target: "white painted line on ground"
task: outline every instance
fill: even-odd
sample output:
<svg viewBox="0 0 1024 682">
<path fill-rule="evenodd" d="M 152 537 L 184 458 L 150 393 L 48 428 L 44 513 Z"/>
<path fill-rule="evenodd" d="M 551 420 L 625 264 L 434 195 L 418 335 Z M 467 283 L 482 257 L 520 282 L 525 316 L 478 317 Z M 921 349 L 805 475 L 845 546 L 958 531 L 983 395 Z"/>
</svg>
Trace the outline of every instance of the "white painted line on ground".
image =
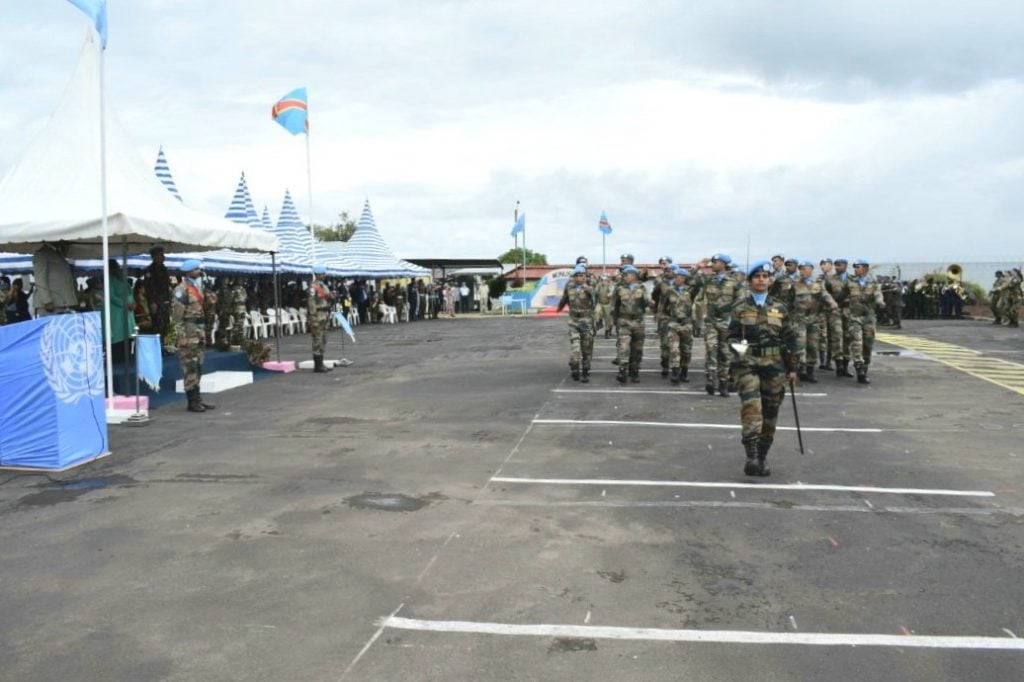
<svg viewBox="0 0 1024 682">
<path fill-rule="evenodd" d="M 694 428 L 738 430 L 742 427 L 738 424 L 687 423 L 640 421 L 602 420 L 543 419 L 542 419 L 535 419 L 532 423 L 542 425 L 582 425 L 605 426 L 638 426 L 684 428 Z M 801 427 L 802 432 L 857 433 L 882 433 L 882 429 L 872 428 L 819 427 Z M 778 431 L 796 431 L 795 427 L 776 426 Z"/>
<path fill-rule="evenodd" d="M 342 673 L 339 679 L 343 681 L 380 636 L 387 626 L 383 621 L 378 628 Z M 395 618 L 396 614 L 403 608 L 404 602 L 397 607 L 385 621 Z"/>
<path fill-rule="evenodd" d="M 689 391 L 681 389 L 636 389 L 622 387 L 618 388 L 590 388 L 586 389 L 578 388 L 554 388 L 551 392 L 562 393 L 571 393 L 584 394 L 588 393 L 629 394 L 648 394 L 671 395 L 707 395 L 706 391 Z M 795 395 L 802 397 L 827 397 L 827 393 L 799 392 Z"/>
<path fill-rule="evenodd" d="M 867 486 L 853 486 L 826 484 L 807 484 L 801 483 L 789 484 L 750 483 L 661 480 L 577 479 L 494 476 L 490 482 L 553 485 L 645 487 L 670 487 L 781 490 L 804 491 L 830 491 L 910 495 L 928 495 L 978 497 L 994 497 L 995 493 L 991 491 L 908 488 L 894 488 Z"/>
<path fill-rule="evenodd" d="M 1005 515 L 1017 517 L 1024 517 L 1024 508 L 992 507 L 913 507 L 899 506 L 868 508 L 857 505 L 794 504 L 787 501 L 775 503 L 771 502 L 688 501 L 676 500 L 652 501 L 568 501 L 510 500 L 481 500 L 471 503 L 478 506 L 565 508 L 654 509 L 731 509 L 764 511 L 795 512 L 873 514 L 939 515 L 992 517 Z"/>
<path fill-rule="evenodd" d="M 604 369 L 597 368 L 599 369 L 592 368 L 590 373 L 618 373 L 618 368 Z M 659 373 L 660 375 L 661 369 L 640 369 L 639 372 L 644 373 Z M 689 373 L 704 373 L 705 369 L 694 368 L 690 368 Z"/>
<path fill-rule="evenodd" d="M 823 646 L 863 646 L 942 649 L 975 649 L 1024 651 L 1024 640 L 1011 638 L 972 636 L 918 636 L 847 633 L 813 633 L 675 629 L 546 624 L 521 624 L 463 621 L 438 621 L 397 617 L 391 616 L 380 624 L 387 628 L 419 631 L 516 636 L 563 637 L 604 639 L 706 643 L 777 644 Z"/>
</svg>

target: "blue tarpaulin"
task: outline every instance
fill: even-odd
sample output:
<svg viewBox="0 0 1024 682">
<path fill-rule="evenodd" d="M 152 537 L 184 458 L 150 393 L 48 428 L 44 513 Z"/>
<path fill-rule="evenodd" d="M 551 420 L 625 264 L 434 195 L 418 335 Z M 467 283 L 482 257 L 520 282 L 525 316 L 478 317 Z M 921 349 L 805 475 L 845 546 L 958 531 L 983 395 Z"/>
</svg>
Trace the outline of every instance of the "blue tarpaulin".
<svg viewBox="0 0 1024 682">
<path fill-rule="evenodd" d="M 0 412 L 0 466 L 63 470 L 108 452 L 108 437 L 104 401 L 104 377 L 102 332 L 99 312 L 50 316 L 0 327 L 0 392 L 4 397 L 6 408 Z"/>
</svg>

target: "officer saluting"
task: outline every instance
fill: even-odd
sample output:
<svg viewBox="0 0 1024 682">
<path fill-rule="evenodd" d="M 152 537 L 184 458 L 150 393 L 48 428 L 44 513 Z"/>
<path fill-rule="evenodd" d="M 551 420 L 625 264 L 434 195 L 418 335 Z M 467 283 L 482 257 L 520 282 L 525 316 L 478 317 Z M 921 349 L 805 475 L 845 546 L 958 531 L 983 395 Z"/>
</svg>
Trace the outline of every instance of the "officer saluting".
<svg viewBox="0 0 1024 682">
<path fill-rule="evenodd" d="M 182 263 L 181 270 L 184 275 L 181 281 L 174 290 L 171 302 L 171 313 L 175 328 L 177 339 L 178 357 L 182 368 L 184 389 L 188 399 L 188 411 L 201 413 L 214 408 L 214 405 L 204 402 L 200 393 L 200 385 L 204 359 L 205 331 L 203 279 L 202 264 L 198 259 L 188 259 Z"/>
<path fill-rule="evenodd" d="M 749 291 L 733 306 L 728 336 L 741 403 L 740 412 L 743 442 L 746 458 L 744 473 L 749 476 L 769 476 L 771 471 L 764 463 L 773 441 L 779 409 L 785 395 L 785 383 L 795 381 L 797 364 L 801 349 L 790 324 L 789 313 L 785 305 L 767 294 L 773 278 L 771 262 L 759 261 L 748 270 Z"/>
<path fill-rule="evenodd" d="M 312 349 L 315 373 L 325 373 L 332 370 L 326 366 L 323 358 L 326 342 L 326 334 L 329 322 L 329 316 L 334 300 L 334 296 L 322 280 L 326 273 L 326 266 L 318 265 L 313 267 L 313 279 L 308 290 L 307 305 L 308 325 L 312 338 Z"/>
</svg>

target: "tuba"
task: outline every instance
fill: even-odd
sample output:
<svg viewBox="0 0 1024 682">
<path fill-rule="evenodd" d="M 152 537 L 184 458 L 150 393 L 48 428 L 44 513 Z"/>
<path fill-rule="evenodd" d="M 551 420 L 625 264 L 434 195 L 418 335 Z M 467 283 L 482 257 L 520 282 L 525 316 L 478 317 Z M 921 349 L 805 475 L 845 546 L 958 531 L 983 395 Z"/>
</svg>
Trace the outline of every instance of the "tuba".
<svg viewBox="0 0 1024 682">
<path fill-rule="evenodd" d="M 948 266 L 946 272 L 947 276 L 951 282 L 961 282 L 963 273 L 962 267 L 958 264 L 955 263 Z"/>
</svg>

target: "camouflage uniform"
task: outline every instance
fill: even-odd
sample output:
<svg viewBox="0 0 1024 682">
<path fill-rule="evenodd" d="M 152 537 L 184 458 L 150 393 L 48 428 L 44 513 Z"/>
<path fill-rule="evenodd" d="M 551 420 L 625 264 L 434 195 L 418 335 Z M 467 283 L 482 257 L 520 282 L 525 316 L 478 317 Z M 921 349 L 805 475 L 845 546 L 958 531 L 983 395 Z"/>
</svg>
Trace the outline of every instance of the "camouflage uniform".
<svg viewBox="0 0 1024 682">
<path fill-rule="evenodd" d="M 763 463 L 774 439 L 779 408 L 785 396 L 786 372 L 796 370 L 797 361 L 804 351 L 794 333 L 786 306 L 768 295 L 762 307 L 756 304 L 753 294 L 748 293 L 733 307 L 731 321 L 728 328 L 728 343 L 738 343 L 744 340 L 749 344 L 746 353 L 740 357 L 733 353 L 736 376 L 741 403 L 740 411 L 742 439 L 747 455 L 745 474 L 767 476 L 770 472 Z"/>
<path fill-rule="evenodd" d="M 798 372 L 801 379 L 815 383 L 814 370 L 819 357 L 818 346 L 820 331 L 819 326 L 823 311 L 832 307 L 835 303 L 821 282 L 809 278 L 796 280 L 790 284 L 787 307 L 791 312 L 790 320 L 799 346 L 804 347 L 806 352 L 798 358 Z"/>
<path fill-rule="evenodd" d="M 897 278 L 892 278 L 880 287 L 883 299 L 890 323 L 894 329 L 901 329 L 902 299 L 903 284 Z"/>
<path fill-rule="evenodd" d="M 205 340 L 205 298 L 201 289 L 188 279 L 183 279 L 174 290 L 171 302 L 171 316 L 176 330 L 178 355 L 183 374 L 185 391 L 189 398 L 189 411 L 205 411 L 195 404 L 201 402 L 198 396 L 203 368 Z"/>
<path fill-rule="evenodd" d="M 578 381 L 581 377 L 584 383 L 588 382 L 593 354 L 594 332 L 594 314 L 596 302 L 596 293 L 591 285 L 584 283 L 585 279 L 578 283 L 575 279 L 566 285 L 558 308 L 559 312 L 568 305 L 569 311 L 570 367 L 573 379 Z"/>
<path fill-rule="evenodd" d="M 837 300 L 844 309 L 849 329 L 849 349 L 857 372 L 858 382 L 867 383 L 867 368 L 870 363 L 876 329 L 876 306 L 884 305 L 881 291 L 877 282 L 868 277 L 849 277 L 839 292 Z"/>
<path fill-rule="evenodd" d="M 212 346 L 214 343 L 214 325 L 217 318 L 218 304 L 218 299 L 216 293 L 210 288 L 205 288 L 209 283 L 204 281 L 204 308 L 203 312 L 204 316 L 204 329 L 206 345 Z"/>
<path fill-rule="evenodd" d="M 668 359 L 672 383 L 688 382 L 688 369 L 691 358 L 694 328 L 693 308 L 693 290 L 684 284 L 678 286 L 674 283 L 663 290 L 660 305 L 665 321 L 665 329 L 662 335 L 662 346 L 667 347 L 669 355 Z"/>
<path fill-rule="evenodd" d="M 611 302 L 615 284 L 611 279 L 605 276 L 601 278 L 596 287 L 596 304 L 594 313 L 595 319 L 595 324 L 603 325 L 605 338 L 609 338 L 611 334 L 613 325 L 612 307 Z"/>
<path fill-rule="evenodd" d="M 1006 320 L 1010 327 L 1019 327 L 1018 308 L 1021 304 L 1021 279 L 1016 271 L 1011 270 L 1003 273 L 994 286 L 993 307 L 996 311 L 997 320 Z"/>
<path fill-rule="evenodd" d="M 247 291 L 241 282 L 236 282 L 231 291 L 232 313 L 232 326 L 231 345 L 239 348 L 244 344 L 245 338 L 245 326 L 247 314 Z"/>
<path fill-rule="evenodd" d="M 722 395 L 728 395 L 728 386 L 730 355 L 727 341 L 732 307 L 736 300 L 739 284 L 734 276 L 725 272 L 703 278 L 702 288 L 706 298 L 705 341 L 706 357 L 705 361 L 706 379 L 706 389 L 709 394 L 714 394 L 717 389 Z"/>
<path fill-rule="evenodd" d="M 848 272 L 838 274 L 833 273 L 825 281 L 825 289 L 839 305 L 839 309 L 829 313 L 829 329 L 831 358 L 835 361 L 836 376 L 854 376 L 848 372 L 849 357 L 848 322 L 849 311 L 847 305 L 837 296 L 848 280 Z"/>
<path fill-rule="evenodd" d="M 621 283 L 614 290 L 612 302 L 618 334 L 617 345 L 617 363 L 619 367 L 619 381 L 624 383 L 627 367 L 630 378 L 636 383 L 639 379 L 639 369 L 643 356 L 643 349 L 645 338 L 644 313 L 653 304 L 644 285 L 638 281 L 631 284 Z"/>
<path fill-rule="evenodd" d="M 218 349 L 222 349 L 230 345 L 229 329 L 233 308 L 233 298 L 230 283 L 228 277 L 221 277 L 218 283 L 217 302 L 216 306 L 217 324 L 217 337 L 214 342 Z"/>
<path fill-rule="evenodd" d="M 307 301 L 308 325 L 312 338 L 312 350 L 316 371 L 322 371 L 324 353 L 326 342 L 326 338 L 332 301 L 332 295 L 327 287 L 323 282 L 314 280 L 307 291 Z"/>
<path fill-rule="evenodd" d="M 655 318 L 657 333 L 660 344 L 660 356 L 662 376 L 668 376 L 670 364 L 670 355 L 667 331 L 668 321 L 668 315 L 661 303 L 666 291 L 673 286 L 672 282 L 674 275 L 667 273 L 655 279 L 651 297 L 655 307 Z"/>
<path fill-rule="evenodd" d="M 995 280 L 989 294 L 990 307 L 994 317 L 993 324 L 1000 325 L 1003 317 L 1002 300 L 1002 295 L 1004 287 L 1004 273 L 1001 271 L 997 271 Z"/>
</svg>

